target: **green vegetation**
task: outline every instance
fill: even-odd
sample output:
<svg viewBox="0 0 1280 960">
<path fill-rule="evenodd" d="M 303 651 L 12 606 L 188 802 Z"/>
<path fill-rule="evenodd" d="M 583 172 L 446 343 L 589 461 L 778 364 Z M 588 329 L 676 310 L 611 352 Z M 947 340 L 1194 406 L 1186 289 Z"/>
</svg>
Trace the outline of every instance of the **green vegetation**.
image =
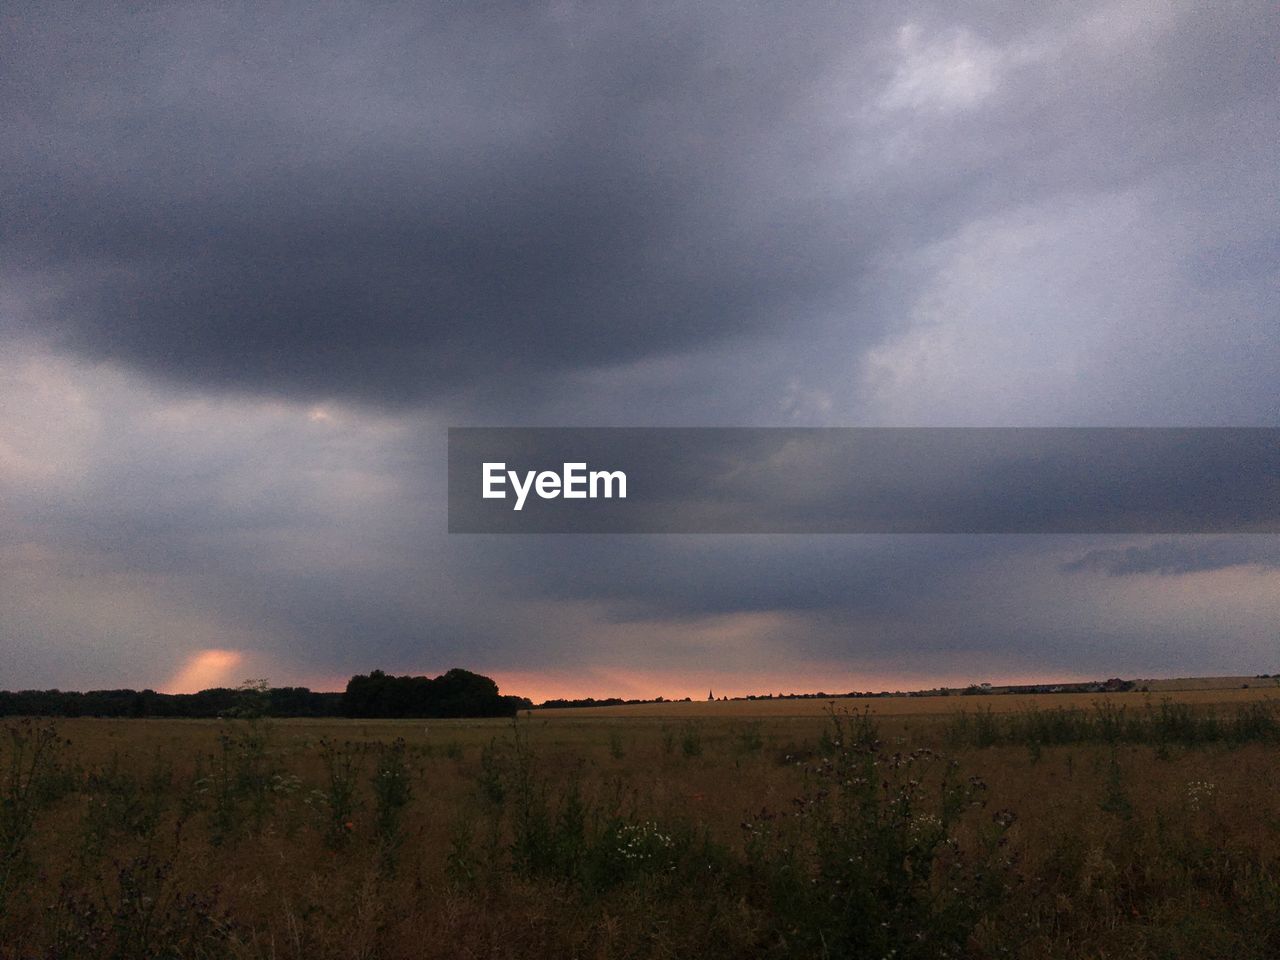
<svg viewBox="0 0 1280 960">
<path fill-rule="evenodd" d="M 1257 742 L 1274 743 L 1280 740 L 1280 701 L 1260 700 L 1239 704 L 1229 711 L 1200 710 L 1166 697 L 1157 705 L 1147 702 L 1142 709 L 1132 710 L 1105 700 L 1097 701 L 1091 709 L 1069 708 L 1034 709 L 1005 713 L 959 710 L 952 714 L 947 727 L 948 741 L 955 746 L 987 747 L 1002 744 L 1024 744 L 1036 749 L 1044 746 L 1087 743 L 1173 745 L 1241 744 Z"/>
</svg>

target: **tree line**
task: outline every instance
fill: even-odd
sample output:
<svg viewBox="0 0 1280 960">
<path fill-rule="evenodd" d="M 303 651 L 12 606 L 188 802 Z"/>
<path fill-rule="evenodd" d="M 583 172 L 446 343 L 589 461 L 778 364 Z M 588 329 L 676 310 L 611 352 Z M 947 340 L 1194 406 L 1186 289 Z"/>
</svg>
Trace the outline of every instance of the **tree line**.
<svg viewBox="0 0 1280 960">
<path fill-rule="evenodd" d="M 489 677 L 456 668 L 434 678 L 419 676 L 391 676 L 377 669 L 370 674 L 353 676 L 348 683 L 343 699 L 345 715 L 353 717 L 490 717 L 514 716 L 518 710 L 532 708 L 531 700 L 523 697 L 500 695 L 497 683 Z"/>
<path fill-rule="evenodd" d="M 0 716 L 112 717 L 116 718 L 147 717 L 192 718 L 251 716 L 297 717 L 421 718 L 514 716 L 518 711 L 533 706 L 527 698 L 499 694 L 497 683 L 486 676 L 455 668 L 437 677 L 389 675 L 379 670 L 351 677 L 344 692 L 321 692 L 302 687 L 270 687 L 263 681 L 249 682 L 237 688 L 212 688 L 189 694 L 168 694 L 150 690 L 123 689 L 88 691 L 36 690 L 0 691 Z"/>
</svg>

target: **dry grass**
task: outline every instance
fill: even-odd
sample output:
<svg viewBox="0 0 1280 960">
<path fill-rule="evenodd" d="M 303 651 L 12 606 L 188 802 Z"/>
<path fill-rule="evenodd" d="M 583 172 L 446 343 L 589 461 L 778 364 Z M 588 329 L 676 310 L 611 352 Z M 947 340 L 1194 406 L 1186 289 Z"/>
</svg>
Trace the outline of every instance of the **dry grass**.
<svg viewBox="0 0 1280 960">
<path fill-rule="evenodd" d="M 803 825 L 795 804 L 824 787 L 822 764 L 833 754 L 827 701 L 774 700 L 538 711 L 512 725 L 501 721 L 271 721 L 246 748 L 246 721 L 68 720 L 57 725 L 64 744 L 44 786 L 24 853 L 29 867 L 14 876 L 0 919 L 0 957 L 194 956 L 264 958 L 809 956 L 803 926 L 831 921 L 794 905 L 777 886 L 777 855 L 755 849 L 744 823 Z M 879 723 L 879 763 L 923 746 L 952 756 L 960 783 L 976 777 L 985 787 L 950 830 L 970 865 L 987 863 L 1003 887 L 964 942 L 966 955 L 1025 957 L 1267 957 L 1280 955 L 1280 797 L 1275 793 L 1280 747 L 1269 741 L 1191 747 L 1174 744 L 948 746 L 949 714 L 957 709 L 1092 706 L 1096 695 L 857 699 Z M 521 822 L 542 801 L 555 831 L 575 802 L 601 823 L 656 824 L 671 837 L 672 876 L 643 871 L 619 880 L 520 857 Z M 372 778 L 399 737 L 413 796 L 391 832 L 379 818 Z M 334 787 L 322 744 L 353 763 L 356 804 L 334 838 L 325 799 Z M 1179 693 L 1198 710 L 1228 709 L 1269 692 L 1238 689 Z M 262 774 L 264 787 L 229 790 L 220 813 L 217 770 L 228 755 L 235 771 Z M 998 847 L 982 854 L 982 840 L 1005 810 L 1014 816 Z M 1139 693 L 1105 698 L 1135 710 L 1148 701 Z M 920 789 L 933 791 L 936 764 Z"/>
<path fill-rule="evenodd" d="M 1208 706 L 1280 699 L 1280 686 L 1271 680 L 1255 680 L 1246 688 L 1237 682 L 1225 687 L 1213 684 L 1222 682 L 1205 680 L 1206 686 L 1183 687 L 1175 685 L 1188 681 L 1152 681 L 1176 686 L 1121 693 L 1088 693 L 909 696 L 712 701 L 679 701 L 611 706 L 538 709 L 531 715 L 546 719 L 647 717 L 661 719 L 702 718 L 709 719 L 807 717 L 825 717 L 831 708 L 860 711 L 867 708 L 876 716 L 926 716 L 966 709 L 989 709 L 996 712 L 1015 712 L 1033 708 L 1090 708 L 1099 701 L 1135 708 L 1171 695 L 1179 702 Z"/>
</svg>

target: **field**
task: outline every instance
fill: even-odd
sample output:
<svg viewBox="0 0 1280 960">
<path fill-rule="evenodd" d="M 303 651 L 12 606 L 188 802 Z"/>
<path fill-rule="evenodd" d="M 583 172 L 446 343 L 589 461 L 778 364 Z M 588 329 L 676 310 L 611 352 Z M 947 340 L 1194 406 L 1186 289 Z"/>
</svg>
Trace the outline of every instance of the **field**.
<svg viewBox="0 0 1280 960">
<path fill-rule="evenodd" d="M 88 958 L 715 957 L 1280 957 L 1280 701 L 1274 687 L 1152 693 L 679 703 L 532 712 L 512 721 L 8 720 L 0 749 L 0 957 Z"/>
<path fill-rule="evenodd" d="M 1273 681 L 1254 680 L 1250 686 L 1172 688 L 1151 693 L 1139 692 L 1117 693 L 1014 694 L 976 697 L 952 696 L 899 696 L 844 698 L 784 698 L 742 701 L 665 701 L 603 707 L 556 708 L 539 710 L 537 716 L 544 719 L 645 717 L 652 718 L 714 718 L 827 717 L 833 705 L 844 711 L 868 710 L 876 717 L 926 716 L 965 710 L 988 710 L 999 713 L 1016 712 L 1032 709 L 1066 707 L 1091 710 L 1098 701 L 1140 711 L 1150 702 L 1169 696 L 1184 704 L 1201 704 L 1211 707 L 1255 701 L 1280 700 L 1280 686 Z"/>
</svg>

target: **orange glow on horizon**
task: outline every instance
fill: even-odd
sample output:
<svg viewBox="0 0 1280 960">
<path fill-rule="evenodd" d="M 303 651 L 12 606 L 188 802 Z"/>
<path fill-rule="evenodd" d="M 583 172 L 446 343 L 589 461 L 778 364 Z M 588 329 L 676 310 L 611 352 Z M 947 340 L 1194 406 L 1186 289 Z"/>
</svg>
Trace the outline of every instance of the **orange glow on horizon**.
<svg viewBox="0 0 1280 960">
<path fill-rule="evenodd" d="M 163 693 L 194 693 L 208 688 L 234 685 L 237 681 L 234 672 L 244 660 L 244 656 L 240 651 L 220 649 L 206 649 L 193 654 L 171 679 L 164 684 Z"/>
<path fill-rule="evenodd" d="M 970 673 L 930 675 L 861 670 L 843 664 L 812 664 L 785 671 L 718 672 L 710 669 L 638 671 L 622 667 L 598 666 L 545 670 L 495 670 L 475 667 L 474 671 L 497 681 L 501 694 L 527 697 L 536 704 L 551 699 L 614 698 L 648 700 L 655 698 L 705 700 L 709 692 L 730 698 L 751 695 L 907 691 L 925 690 L 939 687 L 962 688 L 976 682 L 989 682 L 996 686 L 1031 684 L 1086 682 L 1106 678 L 1067 671 L 1048 673 L 1006 673 L 996 670 L 980 675 Z M 324 692 L 344 692 L 349 676 L 313 676 L 271 681 L 273 686 L 297 685 Z M 412 669 L 387 670 L 396 675 L 438 676 L 444 669 Z M 213 653 L 235 653 L 231 651 L 203 651 L 200 658 Z M 233 670 L 235 662 L 223 669 Z"/>
<path fill-rule="evenodd" d="M 990 676 L 958 675 L 928 676 L 864 672 L 842 665 L 814 665 L 796 670 L 737 673 L 710 670 L 674 671 L 640 671 L 597 667 L 558 671 L 494 671 L 487 673 L 498 682 L 501 693 L 529 697 L 535 704 L 551 699 L 619 698 L 626 699 L 680 699 L 705 700 L 709 694 L 733 698 L 751 695 L 869 692 L 926 690 L 941 687 L 961 688 L 977 682 L 988 681 L 997 686 L 1031 684 L 1083 682 L 1102 678 L 1063 671 L 1049 675 L 1011 675 L 994 673 Z"/>
</svg>

